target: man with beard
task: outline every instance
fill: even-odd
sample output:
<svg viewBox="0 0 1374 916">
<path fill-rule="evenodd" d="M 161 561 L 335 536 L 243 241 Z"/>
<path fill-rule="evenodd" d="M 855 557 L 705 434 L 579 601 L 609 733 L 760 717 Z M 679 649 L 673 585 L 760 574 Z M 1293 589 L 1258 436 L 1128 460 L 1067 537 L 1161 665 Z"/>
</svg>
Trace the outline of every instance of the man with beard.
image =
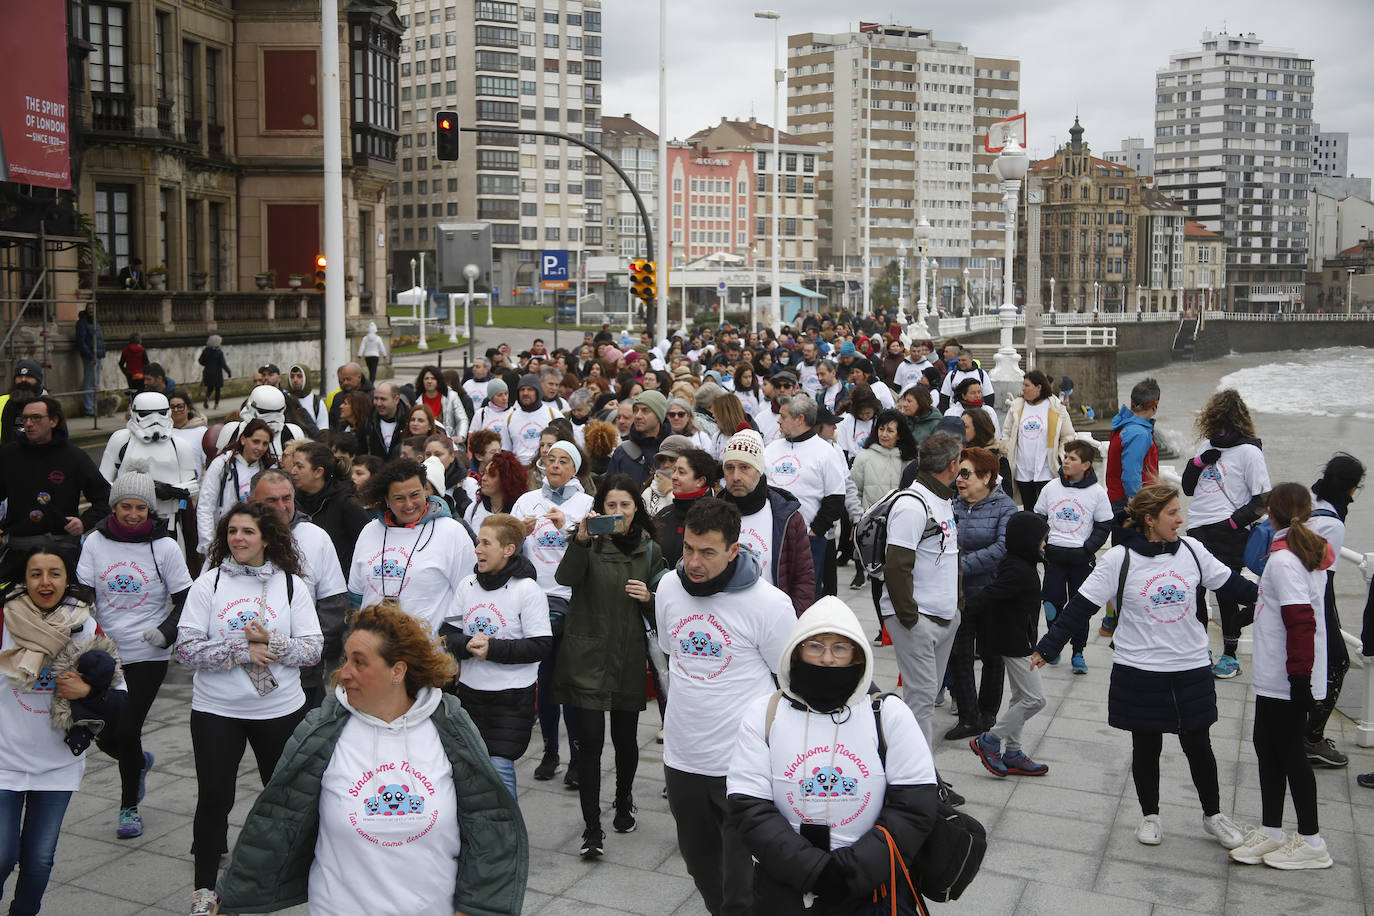
<svg viewBox="0 0 1374 916">
<path fill-rule="evenodd" d="M 744 429 L 731 437 L 722 453 L 725 488 L 719 498 L 735 505 L 741 513 L 740 543 L 760 560 L 762 578 L 788 595 L 798 617 L 811 605 L 816 596 L 814 565 L 805 521 L 801 513 L 801 504 L 791 493 L 768 483 L 763 459 L 764 447 L 761 437 L 754 430 Z"/>
<path fill-rule="evenodd" d="M 538 454 L 540 434 L 551 421 L 560 417 L 561 413 L 557 408 L 543 401 L 543 392 L 538 375 L 528 373 L 520 378 L 517 393 L 517 403 L 501 426 L 502 448 L 515 454 L 522 464 L 529 466 Z"/>
<path fill-rule="evenodd" d="M 20 417 L 23 405 L 39 397 L 44 393 L 42 367 L 36 360 L 24 359 L 17 364 L 11 393 L 0 398 L 0 446 L 14 441 L 20 431 Z"/>
<path fill-rule="evenodd" d="M 613 452 L 608 463 L 607 476 L 619 473 L 627 474 L 641 487 L 645 486 L 655 468 L 656 457 L 662 443 L 671 433 L 671 427 L 664 423 L 667 411 L 667 401 L 663 394 L 656 390 L 648 390 L 635 397 L 631 402 L 632 418 L 629 434 Z"/>
</svg>

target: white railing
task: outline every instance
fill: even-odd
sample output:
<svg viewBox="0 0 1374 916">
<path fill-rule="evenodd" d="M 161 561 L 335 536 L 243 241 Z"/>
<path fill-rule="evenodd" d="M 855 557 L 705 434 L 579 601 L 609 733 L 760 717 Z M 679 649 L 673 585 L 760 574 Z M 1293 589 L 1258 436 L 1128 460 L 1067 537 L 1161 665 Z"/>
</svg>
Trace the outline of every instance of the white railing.
<svg viewBox="0 0 1374 916">
<path fill-rule="evenodd" d="M 963 333 L 969 333 L 987 330 L 994 330 L 1000 327 L 1000 317 L 994 314 L 963 317 L 953 317 L 941 318 L 938 322 L 937 336 L 943 338 Z M 1015 319 L 1015 325 L 1024 325 L 1024 316 L 1017 315 Z"/>
<path fill-rule="evenodd" d="M 1297 312 L 1277 313 L 1262 313 L 1232 312 L 1209 310 L 1205 313 L 1207 321 L 1218 320 L 1252 322 L 1286 322 L 1303 321 L 1337 322 L 1350 321 L 1365 322 L 1374 321 L 1374 312 L 1336 313 Z"/>
<path fill-rule="evenodd" d="M 1046 326 L 1039 329 L 1038 338 L 1040 346 L 1087 347 L 1115 347 L 1117 343 L 1117 328 L 1113 326 L 1077 326 Z"/>
</svg>

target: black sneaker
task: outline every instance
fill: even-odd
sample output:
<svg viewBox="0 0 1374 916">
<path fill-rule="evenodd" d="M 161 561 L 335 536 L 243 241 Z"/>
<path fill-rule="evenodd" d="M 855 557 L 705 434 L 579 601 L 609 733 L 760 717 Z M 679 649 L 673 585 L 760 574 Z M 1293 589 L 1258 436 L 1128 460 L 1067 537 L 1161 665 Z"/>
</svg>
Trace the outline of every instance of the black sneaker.
<svg viewBox="0 0 1374 916">
<path fill-rule="evenodd" d="M 1356 781 L 1359 786 L 1367 788 L 1374 789 L 1374 772 L 1361 774 L 1356 777 Z"/>
<path fill-rule="evenodd" d="M 535 779 L 541 781 L 548 781 L 554 778 L 559 762 L 559 755 L 555 752 L 547 752 L 546 750 L 539 765 L 535 768 L 534 775 Z"/>
<path fill-rule="evenodd" d="M 862 587 L 866 583 L 866 578 L 862 568 L 857 568 L 855 574 L 850 584 L 850 590 L 856 590 Z"/>
<path fill-rule="evenodd" d="M 613 821 L 613 828 L 616 833 L 624 834 L 632 832 L 636 829 L 637 823 L 636 817 L 637 809 L 631 796 L 621 800 L 617 800 L 615 806 L 615 815 Z"/>
<path fill-rule="evenodd" d="M 940 801 L 952 807 L 959 807 L 965 804 L 966 799 L 960 794 L 956 792 L 950 784 L 941 780 L 938 784 L 938 797 Z"/>
<path fill-rule="evenodd" d="M 604 831 L 599 828 L 587 828 L 584 832 L 580 851 L 580 855 L 584 858 L 591 859 L 598 858 L 604 854 Z"/>
<path fill-rule="evenodd" d="M 1347 755 L 1337 749 L 1331 739 L 1324 738 L 1315 742 L 1311 742 L 1304 739 L 1304 746 L 1306 757 L 1311 764 L 1328 768 L 1342 768 L 1347 766 L 1349 762 Z"/>
<path fill-rule="evenodd" d="M 577 768 L 577 761 L 575 758 L 570 760 L 563 780 L 565 788 L 569 790 L 577 790 L 579 787 L 579 782 Z"/>
<path fill-rule="evenodd" d="M 985 730 L 980 723 L 976 722 L 970 723 L 961 723 L 957 724 L 946 732 L 943 737 L 947 740 L 958 740 L 970 738 L 982 734 Z"/>
</svg>

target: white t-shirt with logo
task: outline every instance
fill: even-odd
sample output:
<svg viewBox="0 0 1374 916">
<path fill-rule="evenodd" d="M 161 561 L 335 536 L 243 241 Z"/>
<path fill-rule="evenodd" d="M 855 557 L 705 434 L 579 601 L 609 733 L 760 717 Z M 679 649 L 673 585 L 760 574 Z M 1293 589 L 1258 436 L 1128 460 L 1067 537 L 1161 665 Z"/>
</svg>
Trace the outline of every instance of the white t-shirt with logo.
<svg viewBox="0 0 1374 916">
<path fill-rule="evenodd" d="M 477 408 L 470 426 L 470 431 L 486 429 L 500 432 L 510 411 L 509 407 L 501 409 L 493 405 L 488 405 Z"/>
<path fill-rule="evenodd" d="M 1195 538 L 1181 536 L 1177 553 L 1148 557 L 1132 551 L 1114 638 L 1115 662 L 1139 669 L 1160 672 L 1191 670 L 1209 665 L 1207 629 L 1196 619 L 1196 589 L 1200 583 L 1213 591 L 1223 586 L 1233 572 L 1209 553 Z M 1101 557 L 1089 577 L 1080 588 L 1078 593 L 1098 607 L 1116 599 L 1121 567 L 1128 548 L 1118 544 Z"/>
<path fill-rule="evenodd" d="M 1113 515 L 1109 496 L 1105 488 L 1099 482 L 1087 487 L 1067 487 L 1061 478 L 1057 477 L 1049 482 L 1042 489 L 1033 510 L 1047 519 L 1049 525 L 1048 544 L 1059 547 L 1081 547 L 1091 534 L 1095 523 L 1112 521 Z"/>
<path fill-rule="evenodd" d="M 473 539 L 463 525 L 451 518 L 437 517 L 411 528 L 386 526 L 379 520 L 370 521 L 360 533 L 349 568 L 348 592 L 361 596 L 361 607 L 379 604 L 386 598 L 398 599 L 402 610 L 428 622 L 435 631 L 454 605 L 457 586 L 473 569 L 476 560 Z"/>
<path fill-rule="evenodd" d="M 379 417 L 379 431 L 381 436 L 384 449 L 390 451 L 397 426 L 398 420 L 388 420 Z"/>
<path fill-rule="evenodd" d="M 503 450 L 514 452 L 522 464 L 529 465 L 538 454 L 540 435 L 552 420 L 560 416 L 555 408 L 542 402 L 529 412 L 517 406 L 509 412 L 500 428 Z"/>
<path fill-rule="evenodd" d="M 255 576 L 229 574 L 214 567 L 206 569 L 192 585 L 178 627 L 213 641 L 225 642 L 256 620 L 271 633 L 293 638 L 322 635 L 310 589 L 298 577 L 287 604 L 287 575 L 279 572 L 265 583 Z M 293 713 L 304 704 L 304 694 L 300 684 L 300 668 L 275 662 L 268 666 L 279 687 L 261 697 L 241 664 L 222 670 L 199 669 L 194 672 L 192 710 L 230 718 L 257 720 L 277 718 Z"/>
<path fill-rule="evenodd" d="M 823 497 L 835 495 L 844 496 L 848 470 L 840 453 L 827 441 L 814 434 L 799 441 L 781 439 L 767 445 L 764 450 L 763 461 L 769 485 L 788 490 L 800 503 L 803 520 L 810 526 L 815 519 Z"/>
<path fill-rule="evenodd" d="M 1187 510 L 1188 526 L 1192 528 L 1227 520 L 1235 511 L 1249 502 L 1253 496 L 1271 489 L 1270 479 L 1262 450 L 1249 443 L 1242 444 L 1219 450 L 1221 454 L 1216 463 L 1203 467 Z M 1204 450 L 1212 447 L 1204 443 Z"/>
<path fill-rule="evenodd" d="M 292 528 L 292 535 L 296 542 L 302 566 L 302 574 L 314 598 L 319 599 L 343 594 L 347 588 L 332 541 L 324 530 L 312 522 L 299 521 Z"/>
<path fill-rule="evenodd" d="M 536 569 L 539 585 L 549 597 L 570 599 L 572 587 L 556 583 L 555 574 L 566 551 L 568 540 L 567 529 L 579 523 L 593 507 L 593 498 L 584 492 L 578 492 L 568 498 L 560 505 L 542 495 L 542 490 L 533 490 L 519 496 L 509 513 L 521 520 L 532 517 L 536 519 L 535 528 L 525 539 L 522 551 L 532 562 Z M 560 530 L 544 515 L 551 508 L 559 508 L 565 515 L 565 526 Z"/>
<path fill-rule="evenodd" d="M 461 842 L 453 772 L 436 728 L 427 715 L 436 705 L 437 691 L 426 687 L 406 715 L 390 723 L 354 711 L 343 728 L 322 778 L 319 806 L 319 829 L 309 876 L 310 911 L 317 916 L 347 916 L 361 912 L 383 916 L 451 916 Z"/>
<path fill-rule="evenodd" d="M 1016 463 L 1013 473 L 1016 480 L 1025 481 L 1049 480 L 1051 476 L 1047 438 L 1050 402 L 1048 397 L 1037 404 L 1024 403 L 1015 433 L 1018 437 Z"/>
<path fill-rule="evenodd" d="M 458 626 L 469 636 L 484 634 L 494 640 L 552 636 L 547 596 L 535 579 L 511 578 L 498 589 L 488 591 L 478 584 L 476 574 L 466 576 L 458 588 L 457 603 L 450 613 L 448 623 Z M 539 662 L 511 664 L 471 658 L 462 661 L 459 681 L 476 690 L 495 691 L 526 687 L 536 681 Z"/>
<path fill-rule="evenodd" d="M 95 616 L 101 628 L 118 645 L 121 662 L 168 661 L 172 647 L 159 649 L 144 641 L 141 633 L 162 623 L 170 611 L 169 595 L 191 588 L 192 582 L 182 552 L 173 538 L 163 537 L 147 542 L 131 543 L 113 541 L 96 529 L 84 540 L 77 568 L 78 580 L 96 591 Z"/>
<path fill-rule="evenodd" d="M 1286 605 L 1310 605 L 1314 614 L 1316 627 L 1313 639 L 1313 658 L 1311 676 L 1311 692 L 1314 699 L 1323 701 L 1327 692 L 1327 636 L 1324 609 L 1326 569 L 1307 570 L 1297 556 L 1288 550 L 1276 550 L 1270 554 L 1259 583 L 1259 595 L 1252 632 L 1253 637 L 1252 688 L 1257 695 L 1286 700 L 1292 698 L 1287 671 L 1287 629 L 1282 616 L 1282 607 Z M 1275 541 L 1285 532 L 1275 532 Z"/>
<path fill-rule="evenodd" d="M 867 698 L 850 707 L 850 713 L 839 726 L 830 717 L 797 709 L 783 697 L 777 705 L 775 717 L 766 739 L 764 733 L 770 694 L 751 701 L 741 721 L 727 781 L 727 792 L 771 801 L 796 831 L 803 822 L 828 824 L 831 850 L 851 846 L 872 829 L 882 811 L 887 785 L 935 785 L 936 777 L 932 754 L 910 709 L 897 696 L 886 697 L 882 706 L 882 731 L 887 744 L 886 769 L 879 753 L 876 723 L 871 703 Z"/>
<path fill-rule="evenodd" d="M 959 592 L 959 561 L 956 520 L 949 500 L 939 498 L 921 483 L 915 483 L 909 488 L 921 498 L 900 497 L 892 505 L 888 514 L 887 545 L 912 549 L 916 554 L 913 575 L 916 602 L 921 613 L 951 621 L 957 612 Z M 878 607 L 882 616 L 890 616 L 895 613 L 889 590 L 890 586 L 885 583 Z M 940 534 L 922 538 L 928 517 L 926 506 L 941 530 Z"/>
<path fill-rule="evenodd" d="M 675 571 L 661 578 L 656 590 L 656 613 L 660 646 L 667 656 L 673 701 L 668 705 L 664 726 L 664 764 L 677 770 L 709 776 L 726 776 L 740 718 L 750 700 L 773 693 L 773 672 L 797 619 L 788 595 L 760 579 L 746 589 L 698 598 L 688 594 Z"/>
<path fill-rule="evenodd" d="M 817 372 L 817 367 L 803 362 L 797 366 L 799 385 L 806 394 L 813 398 L 821 391 L 821 384 Z"/>
<path fill-rule="evenodd" d="M 769 503 L 766 499 L 764 505 L 758 512 L 742 517 L 739 541 L 741 548 L 751 550 L 759 560 L 762 579 L 770 584 L 776 584 L 772 574 L 772 554 L 775 547 L 773 543 L 773 513 Z"/>
<path fill-rule="evenodd" d="M 487 377 L 482 379 L 470 378 L 462 383 L 462 388 L 474 405 L 479 405 L 488 397 L 487 390 L 489 382 L 495 377 L 489 372 Z"/>
<path fill-rule="evenodd" d="M 1345 523 L 1340 519 L 1338 513 L 1334 517 L 1327 515 L 1317 515 L 1316 511 L 1321 510 L 1335 514 L 1336 510 L 1334 505 L 1327 501 L 1319 498 L 1313 493 L 1312 498 L 1313 515 L 1304 523 L 1310 530 L 1329 542 L 1335 553 L 1335 558 L 1328 571 L 1333 572 L 1338 569 L 1346 531 Z"/>
</svg>

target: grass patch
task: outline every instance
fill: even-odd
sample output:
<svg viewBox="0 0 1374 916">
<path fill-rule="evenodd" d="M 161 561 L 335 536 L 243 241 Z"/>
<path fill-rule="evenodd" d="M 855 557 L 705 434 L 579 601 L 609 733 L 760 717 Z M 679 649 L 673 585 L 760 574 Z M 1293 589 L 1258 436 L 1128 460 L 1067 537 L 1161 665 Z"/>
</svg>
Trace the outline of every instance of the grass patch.
<svg viewBox="0 0 1374 916">
<path fill-rule="evenodd" d="M 498 327 L 546 330 L 552 331 L 553 307 L 541 308 L 505 306 L 492 308 L 493 324 Z M 410 306 L 389 305 L 388 316 L 395 318 L 411 318 L 415 312 Z M 560 330 L 600 330 L 600 324 L 575 325 L 560 322 L 559 326 Z M 481 328 L 486 326 L 486 308 L 478 306 L 473 315 L 473 320 L 476 327 Z M 413 324 L 409 323 L 402 326 L 407 334 L 412 333 Z M 447 332 L 447 320 L 435 325 L 441 325 L 446 336 Z M 457 316 L 461 323 L 462 313 L 461 308 Z"/>
</svg>

